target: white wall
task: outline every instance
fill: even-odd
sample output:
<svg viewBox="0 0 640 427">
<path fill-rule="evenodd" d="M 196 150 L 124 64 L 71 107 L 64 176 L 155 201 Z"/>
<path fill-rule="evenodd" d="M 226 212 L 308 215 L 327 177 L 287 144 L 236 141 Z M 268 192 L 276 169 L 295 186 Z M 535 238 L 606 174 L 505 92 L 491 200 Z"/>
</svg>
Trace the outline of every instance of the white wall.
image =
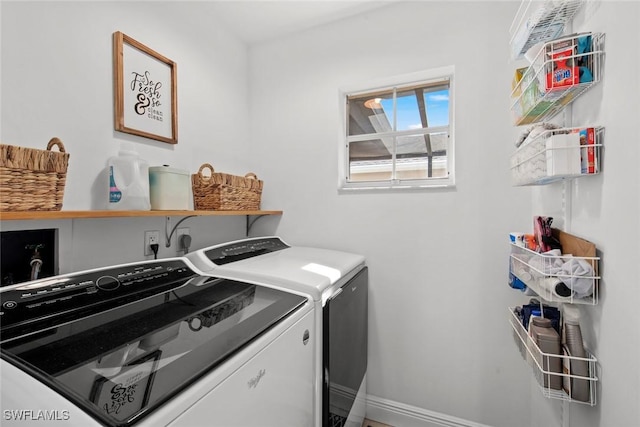
<svg viewBox="0 0 640 427">
<path fill-rule="evenodd" d="M 625 426 L 640 425 L 640 369 L 638 362 L 640 351 L 640 315 L 637 309 L 639 303 L 637 266 L 640 259 L 640 170 L 637 165 L 640 154 L 635 134 L 640 114 L 640 83 L 635 72 L 635 78 L 629 78 L 628 70 L 637 70 L 640 65 L 640 52 L 637 47 L 640 43 L 640 2 L 588 2 L 574 19 L 573 31 L 589 31 L 605 33 L 605 56 L 603 81 L 574 103 L 571 120 L 575 126 L 600 125 L 605 127 L 603 174 L 573 181 L 565 189 L 570 192 L 570 212 L 562 211 L 562 184 L 541 188 L 534 192 L 534 211 L 540 214 L 556 216 L 562 220 L 568 220 L 564 228 L 595 243 L 601 258 L 600 303 L 595 307 L 581 307 L 583 334 L 588 345 L 600 362 L 600 388 L 597 405 L 591 408 L 580 405 L 562 406 L 554 402 L 538 401 L 534 425 L 545 426 L 550 424 L 549 414 L 563 414 L 570 426 Z"/>
<path fill-rule="evenodd" d="M 246 46 L 207 17 L 197 2 L 186 7 L 174 2 L 4 2 L 0 4 L 2 16 L 1 82 L 2 95 L 1 140 L 6 144 L 44 149 L 50 138 L 56 136 L 62 140 L 70 157 L 63 206 L 65 210 L 103 209 L 106 205 L 107 183 L 104 172 L 108 158 L 116 154 L 122 141 L 130 141 L 151 166 L 166 164 L 195 173 L 203 162 L 209 162 L 219 171 L 242 174 L 248 172 L 248 59 Z M 178 145 L 172 145 L 113 131 L 113 74 L 112 33 L 121 31 L 176 62 L 178 83 Z M 143 259 L 143 230 L 164 230 L 164 218 L 145 218 L 136 220 L 121 219 L 57 221 L 50 225 L 60 228 L 61 257 L 60 273 L 87 268 Z M 231 218 L 196 218 L 185 221 L 193 235 L 192 249 L 244 236 L 244 217 Z M 37 228 L 45 225 L 37 221 L 2 222 L 2 230 Z M 159 256 L 176 256 L 175 244 L 167 250 L 162 243 Z M 172 218 L 173 226 L 181 218 Z"/>
<path fill-rule="evenodd" d="M 588 427 L 639 425 L 638 300 L 636 267 L 640 258 L 640 194 L 636 124 L 640 114 L 638 103 L 637 58 L 639 9 L 638 2 L 590 2 L 588 12 L 577 18 L 575 29 L 607 32 L 605 80 L 575 104 L 576 120 L 595 121 L 607 127 L 604 174 L 573 183 L 571 231 L 596 243 L 603 256 L 601 305 L 582 310 L 593 326 L 585 328 L 588 342 L 601 363 L 601 389 L 595 409 L 575 404 L 566 409 L 530 390 L 531 377 L 513 342 L 507 321 L 507 307 L 527 300 L 506 286 L 509 231 L 530 229 L 532 214 L 556 213 L 557 201 L 547 201 L 559 188 L 529 190 L 509 186 L 508 163 L 516 135 L 508 110 L 512 65 L 508 60 L 508 29 L 518 2 L 425 2 L 394 5 L 280 40 L 253 46 L 250 51 L 201 12 L 197 3 L 1 2 L 2 115 L 0 135 L 3 143 L 41 148 L 54 135 L 61 138 L 72 155 L 64 209 L 97 208 L 99 172 L 123 140 L 131 141 L 152 164 L 168 163 L 194 172 L 205 159 L 226 172 L 241 173 L 252 170 L 265 180 L 264 209 L 284 209 L 283 219 L 265 218 L 256 223 L 254 234 L 279 233 L 290 243 L 341 249 L 366 254 L 371 271 L 369 394 L 423 410 L 499 427 L 518 425 Z M 337 155 L 340 127 L 338 88 L 359 82 L 445 65 L 456 65 L 456 146 L 457 188 L 449 190 L 402 193 L 337 194 Z M 173 146 L 113 132 L 111 34 L 118 29 L 178 62 L 179 145 Z M 163 218 L 1 222 L 2 229 L 61 227 L 61 272 L 142 259 L 142 229 L 164 229 Z M 194 232 L 194 248 L 242 236 L 245 218 L 197 218 L 187 221 Z M 195 24 L 211 20 L 208 31 Z M 161 256 L 174 255 L 173 249 L 161 249 Z"/>
<path fill-rule="evenodd" d="M 274 165 L 265 175 L 267 200 L 286 211 L 278 231 L 290 243 L 338 248 L 365 254 L 371 271 L 368 393 L 374 396 L 490 425 L 510 427 L 529 419 L 529 375 L 513 343 L 507 320 L 507 307 L 519 297 L 507 287 L 508 232 L 530 226 L 530 191 L 509 186 L 508 163 L 514 140 L 509 111 L 511 70 L 508 65 L 508 27 L 519 5 L 512 3 L 414 2 L 387 7 L 274 42 L 253 46 L 250 51 L 252 128 L 251 148 L 258 163 Z M 446 65 L 455 65 L 455 116 L 457 188 L 453 189 L 416 192 L 337 194 L 337 160 L 340 141 L 339 88 L 357 83 Z"/>
<path fill-rule="evenodd" d="M 369 393 L 378 402 L 389 401 L 386 421 L 393 422 L 394 401 L 401 413 L 404 403 L 427 419 L 445 422 L 447 415 L 495 426 L 628 426 L 640 424 L 638 409 L 639 367 L 637 291 L 638 240 L 638 150 L 634 128 L 639 117 L 637 72 L 638 18 L 638 2 L 590 2 L 576 19 L 575 29 L 607 32 L 605 80 L 574 107 L 576 117 L 607 126 L 604 174 L 573 182 L 572 232 L 595 242 L 603 254 L 601 305 L 585 309 L 587 343 L 600 359 L 602 380 L 596 408 L 543 398 L 513 342 L 506 320 L 508 305 L 525 303 L 529 299 L 506 288 L 507 232 L 532 229 L 532 215 L 561 212 L 558 184 L 546 189 L 512 188 L 509 183 L 508 162 L 518 130 L 512 127 L 509 111 L 509 84 L 515 65 L 509 60 L 508 29 L 519 2 L 426 2 L 394 5 L 277 41 L 254 46 L 250 50 L 252 129 L 251 142 L 257 164 L 277 165 L 265 174 L 267 199 L 286 212 L 278 231 L 290 243 L 335 247 L 365 254 L 371 268 L 369 370 Z M 446 65 L 456 66 L 456 156 L 457 186 L 455 190 L 395 193 L 337 194 L 337 152 L 340 139 L 339 88 L 359 82 Z"/>
</svg>

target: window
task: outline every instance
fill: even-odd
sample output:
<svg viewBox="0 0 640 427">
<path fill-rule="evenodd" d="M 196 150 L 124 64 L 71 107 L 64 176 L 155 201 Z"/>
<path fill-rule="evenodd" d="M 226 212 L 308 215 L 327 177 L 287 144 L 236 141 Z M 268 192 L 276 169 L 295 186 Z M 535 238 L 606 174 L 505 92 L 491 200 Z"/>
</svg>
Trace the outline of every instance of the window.
<svg viewBox="0 0 640 427">
<path fill-rule="evenodd" d="M 399 77 L 357 90 L 343 91 L 345 126 L 345 138 L 341 156 L 344 160 L 340 186 L 345 189 L 372 188 L 416 188 L 454 186 L 452 114 L 453 108 L 453 67 Z"/>
</svg>

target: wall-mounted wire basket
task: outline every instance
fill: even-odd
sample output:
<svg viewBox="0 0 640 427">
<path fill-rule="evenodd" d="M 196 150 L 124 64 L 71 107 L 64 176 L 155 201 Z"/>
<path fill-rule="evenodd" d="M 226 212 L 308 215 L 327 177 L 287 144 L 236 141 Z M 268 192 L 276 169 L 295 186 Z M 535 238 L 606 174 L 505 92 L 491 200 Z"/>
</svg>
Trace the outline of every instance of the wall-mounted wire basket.
<svg viewBox="0 0 640 427">
<path fill-rule="evenodd" d="M 517 70 L 512 85 L 513 89 L 511 95 L 511 111 L 515 125 L 522 125 L 539 122 L 552 117 L 558 113 L 567 105 L 573 102 L 588 89 L 600 81 L 604 55 L 604 33 L 582 33 L 556 39 L 541 46 L 535 57 L 531 61 L 531 66 Z"/>
<path fill-rule="evenodd" d="M 568 179 L 599 174 L 601 170 L 601 150 L 604 132 L 604 127 L 576 127 L 547 130 L 524 142 L 511 157 L 511 172 L 512 184 L 516 186 L 537 185 L 542 185 Z"/>
<path fill-rule="evenodd" d="M 529 364 L 542 392 L 545 397 L 594 406 L 597 399 L 597 359 L 586 349 L 586 357 L 579 357 L 546 353 L 542 352 L 537 344 L 522 324 L 514 308 L 509 308 L 509 319 L 513 332 L 513 337 L 524 360 Z M 576 394 L 571 392 L 571 388 L 579 385 L 588 389 L 584 399 L 576 398 Z M 553 365 L 550 359 L 561 359 L 560 365 L 564 367 L 562 373 L 552 372 L 547 368 Z M 551 388 L 553 377 L 559 378 L 563 386 L 558 389 Z M 575 373 L 579 370 L 572 367 L 580 367 L 584 374 Z"/>
<path fill-rule="evenodd" d="M 561 35 L 567 22 L 569 22 L 580 8 L 585 0 L 547 0 L 543 2 L 531 0 L 522 1 L 510 28 L 510 43 L 513 59 L 520 58 L 532 46 L 541 42 L 546 42 Z"/>
<path fill-rule="evenodd" d="M 510 271 L 531 290 L 546 301 L 588 305 L 598 305 L 598 289 L 600 278 L 598 271 L 599 257 L 591 257 L 575 256 L 567 254 L 552 255 L 545 253 L 536 252 L 512 243 L 510 258 Z"/>
</svg>

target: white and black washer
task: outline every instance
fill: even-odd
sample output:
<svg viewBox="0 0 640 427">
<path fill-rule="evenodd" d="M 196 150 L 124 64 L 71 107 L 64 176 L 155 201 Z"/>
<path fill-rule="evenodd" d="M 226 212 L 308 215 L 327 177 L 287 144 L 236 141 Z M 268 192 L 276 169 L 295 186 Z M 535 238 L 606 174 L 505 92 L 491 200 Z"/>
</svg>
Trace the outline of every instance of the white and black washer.
<svg viewBox="0 0 640 427">
<path fill-rule="evenodd" d="M 314 424 L 315 348 L 309 337 L 315 333 L 314 302 L 306 294 L 237 280 L 201 275 L 186 258 L 172 258 L 83 271 L 0 288 L 0 373 L 1 379 L 0 410 L 2 426 L 49 425 L 88 427 L 93 426 L 186 426 L 238 427 L 257 426 L 309 426 Z"/>
<path fill-rule="evenodd" d="M 310 247 L 290 246 L 277 236 L 246 239 L 200 249 L 187 255 L 201 274 L 264 285 L 287 291 L 293 291 L 309 294 L 315 305 L 315 332 L 310 336 L 316 347 L 314 361 L 316 378 L 314 387 L 315 403 L 314 427 L 361 427 L 366 407 L 367 338 L 368 330 L 368 271 L 364 256 L 340 251 Z"/>
</svg>

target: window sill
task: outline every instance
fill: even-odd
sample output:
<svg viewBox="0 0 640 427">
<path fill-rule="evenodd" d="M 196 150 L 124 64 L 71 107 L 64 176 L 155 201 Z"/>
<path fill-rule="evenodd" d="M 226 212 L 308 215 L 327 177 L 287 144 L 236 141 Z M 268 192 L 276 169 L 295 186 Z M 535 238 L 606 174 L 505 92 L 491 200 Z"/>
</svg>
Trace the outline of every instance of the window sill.
<svg viewBox="0 0 640 427">
<path fill-rule="evenodd" d="M 447 183 L 443 182 L 426 184 L 400 184 L 380 182 L 378 183 L 344 183 L 338 187 L 338 194 L 346 194 L 374 192 L 411 192 L 434 191 L 440 191 L 455 190 L 455 183 Z"/>
</svg>

